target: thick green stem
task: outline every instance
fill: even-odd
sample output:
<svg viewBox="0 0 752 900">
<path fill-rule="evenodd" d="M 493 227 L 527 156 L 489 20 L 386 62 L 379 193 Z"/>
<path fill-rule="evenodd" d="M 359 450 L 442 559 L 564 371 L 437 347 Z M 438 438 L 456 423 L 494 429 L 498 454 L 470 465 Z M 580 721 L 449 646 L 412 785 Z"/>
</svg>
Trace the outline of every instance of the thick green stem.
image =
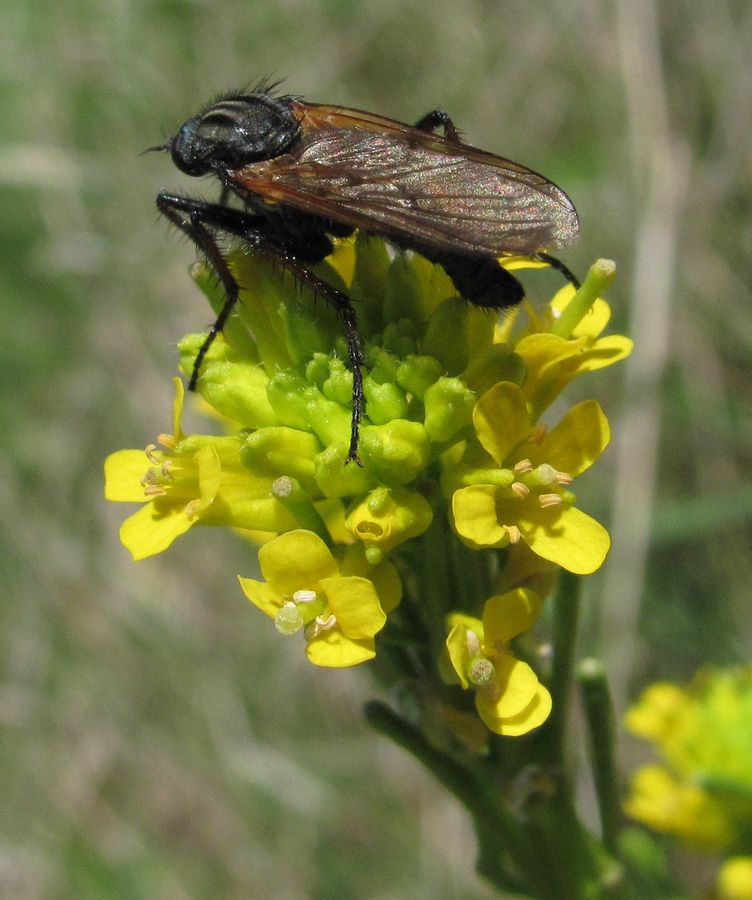
<svg viewBox="0 0 752 900">
<path fill-rule="evenodd" d="M 553 656 L 550 687 L 553 703 L 552 713 L 546 728 L 546 742 L 549 753 L 549 763 L 563 767 L 565 736 L 571 698 L 571 692 L 580 604 L 581 586 L 580 578 L 564 570 L 560 576 L 554 600 L 553 645 Z"/>
<path fill-rule="evenodd" d="M 579 664 L 577 674 L 580 685 L 586 719 L 589 731 L 591 763 L 602 828 L 603 845 L 611 852 L 616 852 L 619 827 L 621 817 L 617 776 L 614 753 L 614 715 L 604 666 L 598 659 L 586 659 Z"/>
<path fill-rule="evenodd" d="M 443 649 L 445 635 L 444 620 L 446 613 L 454 607 L 453 599 L 452 570 L 447 535 L 448 526 L 442 518 L 436 517 L 428 531 L 421 538 L 422 552 L 419 565 L 413 573 L 418 582 L 418 608 L 431 642 L 431 656 L 437 660 Z"/>
</svg>

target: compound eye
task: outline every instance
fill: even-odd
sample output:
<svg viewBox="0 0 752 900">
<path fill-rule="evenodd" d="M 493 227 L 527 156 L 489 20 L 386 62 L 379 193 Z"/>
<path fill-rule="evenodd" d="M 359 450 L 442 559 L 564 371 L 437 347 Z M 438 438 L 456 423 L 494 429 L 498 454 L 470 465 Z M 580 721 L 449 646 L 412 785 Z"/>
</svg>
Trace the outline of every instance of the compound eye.
<svg viewBox="0 0 752 900">
<path fill-rule="evenodd" d="M 172 159 L 177 168 L 189 175 L 196 176 L 202 175 L 209 171 L 207 148 L 203 144 L 198 135 L 197 127 L 199 119 L 190 119 L 182 126 L 172 141 L 171 150 Z"/>
</svg>

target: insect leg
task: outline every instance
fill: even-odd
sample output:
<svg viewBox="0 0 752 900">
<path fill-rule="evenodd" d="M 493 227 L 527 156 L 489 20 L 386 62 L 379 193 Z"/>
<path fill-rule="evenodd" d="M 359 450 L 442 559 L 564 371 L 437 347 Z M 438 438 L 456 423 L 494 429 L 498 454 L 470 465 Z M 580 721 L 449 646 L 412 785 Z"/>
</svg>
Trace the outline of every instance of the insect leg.
<svg viewBox="0 0 752 900">
<path fill-rule="evenodd" d="M 237 234 L 240 227 L 246 228 L 245 220 L 249 217 L 234 209 L 161 192 L 157 198 L 157 207 L 169 220 L 188 236 L 205 255 L 220 281 L 225 293 L 225 302 L 196 356 L 188 386 L 191 391 L 195 390 L 203 360 L 215 339 L 221 332 L 239 298 L 239 287 L 228 266 L 211 232 L 206 225 Z"/>
<path fill-rule="evenodd" d="M 533 258 L 546 263 L 552 268 L 560 272 L 566 280 L 574 286 L 575 290 L 579 289 L 581 285 L 579 280 L 566 265 L 557 258 L 550 255 L 544 252 L 540 251 L 533 254 Z"/>
<path fill-rule="evenodd" d="M 461 143 L 459 134 L 452 121 L 446 112 L 440 109 L 434 109 L 425 115 L 417 122 L 414 127 L 423 131 L 434 132 L 437 128 L 442 127 L 446 138 L 452 142 L 457 144 Z"/>
<path fill-rule="evenodd" d="M 254 248 L 277 260 L 300 281 L 333 305 L 343 323 L 347 342 L 349 363 L 353 374 L 353 403 L 350 442 L 347 459 L 360 463 L 358 456 L 359 428 L 364 408 L 363 384 L 361 367 L 365 364 L 357 328 L 357 317 L 349 297 L 317 276 L 295 255 L 294 251 L 265 232 L 266 218 L 231 208 L 164 193 L 158 194 L 157 205 L 160 211 L 189 237 L 206 256 L 219 278 L 226 295 L 225 303 L 198 352 L 189 383 L 189 389 L 195 390 L 202 362 L 211 345 L 223 328 L 239 297 L 239 287 L 224 258 L 210 229 L 217 229 L 241 238 Z"/>
<path fill-rule="evenodd" d="M 351 430 L 347 460 L 362 464 L 358 456 L 359 428 L 364 409 L 364 400 L 362 368 L 365 364 L 357 326 L 357 315 L 349 297 L 313 273 L 290 249 L 270 241 L 266 247 L 261 246 L 274 256 L 303 284 L 309 287 L 316 295 L 320 295 L 334 307 L 343 323 L 347 344 L 349 366 L 353 375 Z"/>
</svg>

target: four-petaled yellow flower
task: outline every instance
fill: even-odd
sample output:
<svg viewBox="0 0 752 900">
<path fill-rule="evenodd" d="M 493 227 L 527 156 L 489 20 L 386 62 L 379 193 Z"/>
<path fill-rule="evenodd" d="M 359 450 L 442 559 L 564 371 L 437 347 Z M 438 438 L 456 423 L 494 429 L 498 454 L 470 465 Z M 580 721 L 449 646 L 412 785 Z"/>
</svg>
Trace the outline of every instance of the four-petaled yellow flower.
<svg viewBox="0 0 752 900">
<path fill-rule="evenodd" d="M 161 552 L 195 524 L 218 525 L 276 533 L 296 527 L 296 518 L 270 493 L 272 479 L 255 474 L 241 464 L 239 458 L 242 438 L 204 435 L 184 436 L 181 429 L 184 389 L 181 380 L 175 379 L 176 395 L 173 410 L 173 435 L 159 435 L 158 439 L 164 450 L 151 445 L 144 450 L 127 449 L 111 454 L 105 462 L 105 497 L 112 501 L 145 503 L 143 507 L 124 522 L 120 530 L 120 539 L 136 561 Z"/>
<path fill-rule="evenodd" d="M 445 454 L 444 489 L 451 497 L 451 509 L 455 530 L 470 547 L 504 547 L 521 539 L 539 556 L 577 574 L 589 574 L 601 567 L 610 546 L 609 534 L 599 523 L 573 505 L 576 498 L 568 488 L 574 478 L 589 468 L 608 445 L 610 433 L 606 418 L 596 401 L 585 401 L 570 409 L 557 426 L 547 432 L 541 427 L 531 425 L 525 397 L 521 389 L 511 382 L 499 382 L 481 396 L 473 411 L 473 421 L 478 443 Z"/>
<path fill-rule="evenodd" d="M 462 687 L 466 689 L 472 686 L 476 689 L 475 704 L 479 716 L 490 730 L 500 735 L 519 736 L 541 725 L 548 717 L 552 706 L 550 694 L 528 664 L 514 657 L 509 649 L 509 641 L 531 627 L 539 614 L 540 600 L 532 591 L 521 588 L 490 599 L 485 603 L 482 620 L 460 613 L 448 616 L 450 629 L 446 644 L 453 670 Z"/>
<path fill-rule="evenodd" d="M 348 667 L 375 657 L 374 636 L 385 626 L 387 613 L 397 606 L 401 598 L 401 584 L 395 568 L 388 561 L 372 567 L 367 561 L 362 547 L 356 543 L 346 548 L 341 562 L 337 561 L 321 538 L 309 531 L 293 530 L 275 538 L 261 547 L 258 554 L 260 569 L 266 581 L 240 578 L 240 584 L 247 598 L 275 621 L 276 628 L 283 634 L 293 634 L 302 629 L 306 639 L 306 652 L 310 663 L 327 667 Z"/>
</svg>

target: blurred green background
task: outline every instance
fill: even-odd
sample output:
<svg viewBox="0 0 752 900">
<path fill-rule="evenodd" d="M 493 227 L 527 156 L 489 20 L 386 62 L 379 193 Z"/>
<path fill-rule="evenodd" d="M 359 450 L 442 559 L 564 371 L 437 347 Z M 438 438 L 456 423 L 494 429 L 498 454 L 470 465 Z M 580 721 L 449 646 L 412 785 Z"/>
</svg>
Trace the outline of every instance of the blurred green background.
<svg viewBox="0 0 752 900">
<path fill-rule="evenodd" d="M 633 359 L 598 381 L 579 380 L 580 397 L 597 394 L 612 422 L 616 438 L 601 467 L 589 476 L 582 506 L 611 526 L 615 547 L 605 569 L 590 581 L 580 651 L 606 655 L 619 709 L 641 684 L 656 677 L 686 678 L 703 660 L 727 664 L 750 658 L 752 378 L 751 130 L 752 8 L 747 2 L 585 2 L 293 0 L 131 0 L 5 0 L 0 9 L 1 494 L 2 540 L 0 810 L 0 898 L 483 898 L 491 894 L 474 874 L 474 841 L 462 812 L 408 757 L 364 729 L 359 707 L 372 693 L 367 672 L 313 671 L 295 645 L 281 642 L 241 596 L 234 574 L 253 575 L 253 553 L 227 533 L 195 529 L 161 557 L 134 564 L 116 537 L 126 510 L 102 500 L 102 460 L 113 449 L 144 446 L 169 427 L 176 339 L 212 318 L 186 273 L 195 252 L 157 216 L 153 198 L 161 187 L 197 191 L 162 155 L 140 156 L 217 93 L 272 73 L 309 100 L 353 105 L 411 122 L 436 105 L 446 108 L 470 142 L 539 169 L 567 189 L 582 215 L 582 239 L 562 257 L 581 274 L 598 255 L 616 259 L 621 274 L 611 293 L 615 330 L 627 330 L 638 342 Z M 542 302 L 559 283 L 551 273 L 532 273 L 529 294 Z"/>
</svg>

